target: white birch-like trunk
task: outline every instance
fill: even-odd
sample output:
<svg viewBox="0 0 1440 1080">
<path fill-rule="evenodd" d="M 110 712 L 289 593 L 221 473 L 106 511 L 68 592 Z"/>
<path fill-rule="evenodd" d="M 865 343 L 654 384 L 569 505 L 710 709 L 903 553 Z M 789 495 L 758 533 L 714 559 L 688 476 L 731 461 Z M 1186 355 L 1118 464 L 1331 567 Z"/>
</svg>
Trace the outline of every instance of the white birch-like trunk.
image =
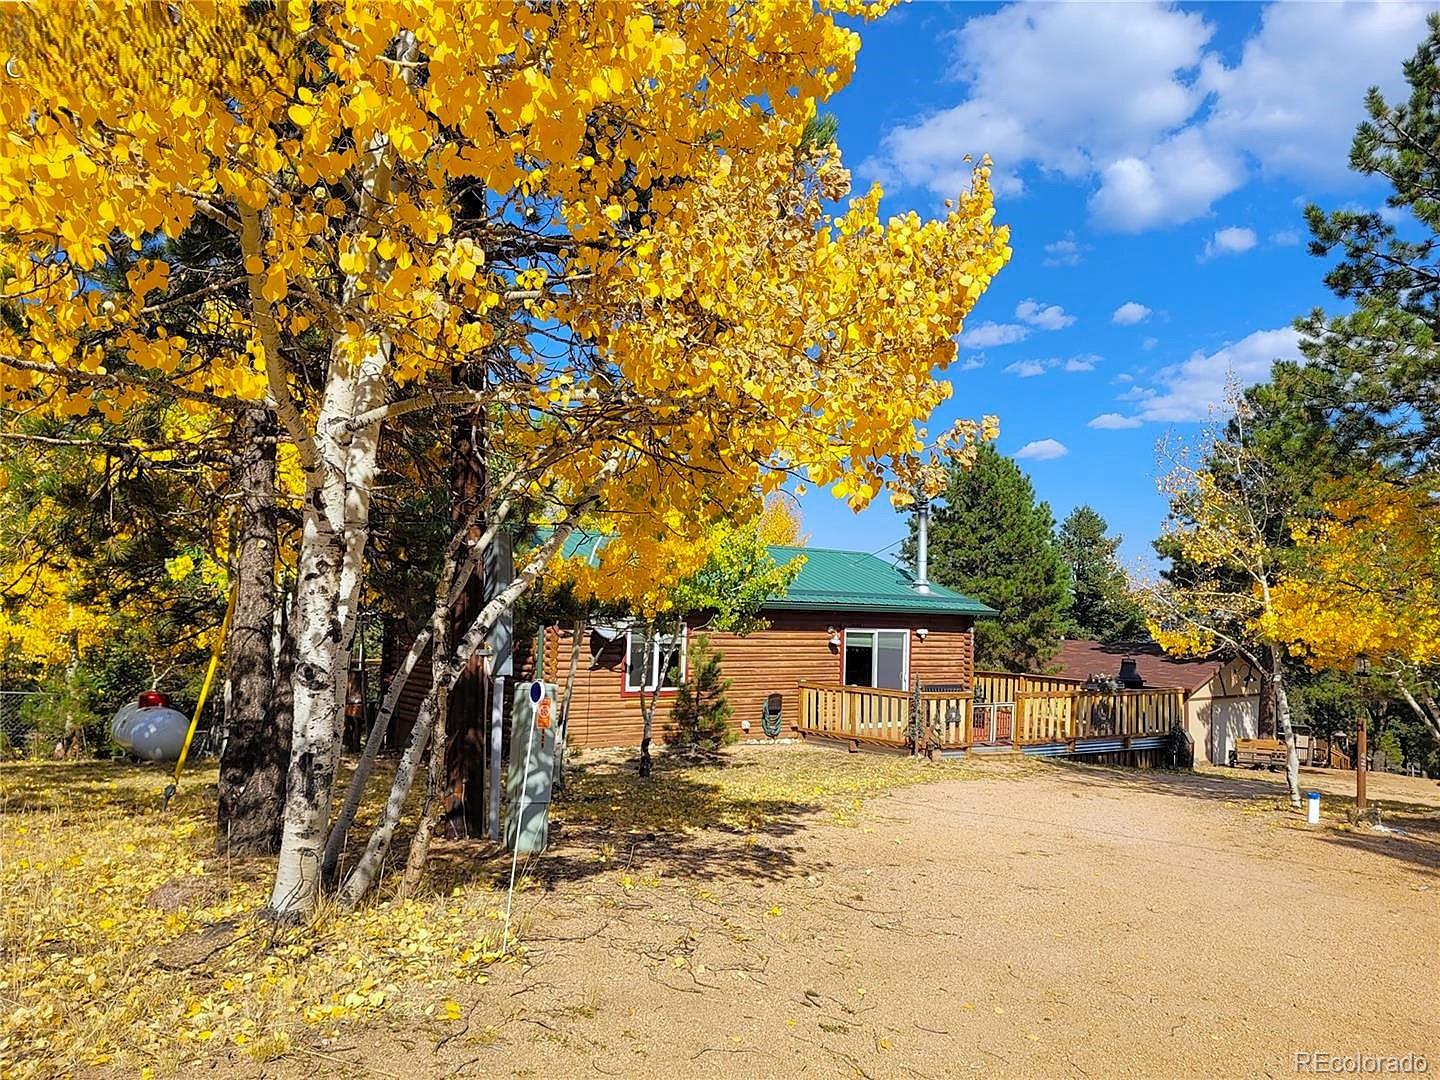
<svg viewBox="0 0 1440 1080">
<path fill-rule="evenodd" d="M 434 725 L 440 690 L 439 684 L 432 686 L 422 703 L 408 743 L 402 755 L 382 817 L 372 833 L 365 850 L 339 892 L 339 903 L 347 909 L 353 909 L 375 881 L 387 855 L 407 799 L 420 765 Z"/>
<path fill-rule="evenodd" d="M 400 667 L 395 673 L 369 731 L 360 757 L 350 780 L 346 799 L 328 835 L 322 865 L 323 878 L 328 882 L 333 880 L 347 839 L 380 747 L 388 730 L 396 708 L 416 664 L 431 641 L 431 629 L 427 627 L 418 634 Z"/>
<path fill-rule="evenodd" d="M 1291 720 L 1291 712 L 1283 676 L 1283 660 L 1279 647 L 1271 647 L 1271 673 L 1275 703 L 1277 733 L 1286 747 L 1286 778 L 1290 802 L 1293 808 L 1301 808 L 1298 751 Z"/>
<path fill-rule="evenodd" d="M 1394 682 L 1413 714 L 1426 725 L 1436 740 L 1440 743 L 1440 710 L 1433 698 L 1426 694 L 1419 697 L 1408 688 L 1400 677 L 1396 676 Z"/>
<path fill-rule="evenodd" d="M 435 633 L 437 615 L 452 608 L 456 595 L 465 588 L 495 536 L 506 520 L 513 501 L 507 496 L 494 511 L 491 524 L 478 540 L 470 543 L 466 561 L 448 591 L 438 596 L 429 624 L 418 634 L 400 668 L 393 677 L 370 730 L 355 771 L 351 777 L 345 802 L 327 836 L 322 864 L 322 877 L 327 882 L 333 881 L 346 842 L 379 750 L 409 678 Z M 447 549 L 446 562 L 450 561 L 460 546 L 459 540 L 471 523 L 467 521 Z"/>
<path fill-rule="evenodd" d="M 659 645 L 660 630 L 652 623 L 648 636 L 648 644 L 646 649 L 647 665 L 654 660 L 656 647 L 660 649 L 658 671 L 654 687 L 644 693 L 641 699 L 642 711 L 642 739 L 638 772 L 641 777 L 649 777 L 653 771 L 653 761 L 650 749 L 653 741 L 655 716 L 659 697 L 665 681 L 665 675 L 678 649 L 674 641 Z"/>
<path fill-rule="evenodd" d="M 370 498 L 382 425 L 377 421 L 352 431 L 349 424 L 382 402 L 391 349 L 389 340 L 378 337 L 358 360 L 353 356 L 355 340 L 344 335 L 332 344 L 327 380 L 317 416 L 313 449 L 317 461 L 308 476 L 296 589 L 294 712 L 291 756 L 281 849 L 269 910 L 286 919 L 305 918 L 314 907 L 321 887 L 324 844 L 343 732 L 343 714 L 369 528 Z M 365 220 L 374 204 L 390 197 L 389 139 L 378 133 L 367 147 L 361 182 L 360 219 Z M 397 37 L 397 58 L 412 58 L 416 42 L 408 30 Z M 356 278 L 349 277 L 341 290 L 346 305 L 356 298 Z M 289 388 L 275 386 L 271 391 L 289 402 Z"/>
<path fill-rule="evenodd" d="M 382 382 L 389 355 L 388 343 L 380 342 L 355 366 L 344 355 L 346 341 L 336 346 L 315 432 L 324 483 L 307 493 L 296 585 L 294 634 L 297 651 L 291 752 L 281 848 L 269 910 L 284 918 L 303 918 L 313 909 L 321 887 L 324 846 L 343 731 L 343 703 L 348 687 L 350 648 L 356 623 L 365 549 L 368 541 L 370 492 L 373 482 L 381 425 L 370 425 L 352 436 L 344 427 L 356 413 L 373 407 L 383 392 Z"/>
<path fill-rule="evenodd" d="M 347 907 L 354 907 L 374 884 L 384 863 L 434 725 L 439 694 L 438 684 L 433 686 L 422 704 L 419 717 L 394 778 L 384 813 L 374 829 L 364 852 L 340 890 L 340 902 Z M 580 513 L 614 471 L 618 462 L 613 458 L 602 469 L 590 488 L 567 518 L 559 524 L 516 577 L 483 607 L 456 647 L 443 681 L 448 692 L 471 659 L 484 644 L 496 623 L 532 585 L 550 559 L 576 527 Z"/>
</svg>

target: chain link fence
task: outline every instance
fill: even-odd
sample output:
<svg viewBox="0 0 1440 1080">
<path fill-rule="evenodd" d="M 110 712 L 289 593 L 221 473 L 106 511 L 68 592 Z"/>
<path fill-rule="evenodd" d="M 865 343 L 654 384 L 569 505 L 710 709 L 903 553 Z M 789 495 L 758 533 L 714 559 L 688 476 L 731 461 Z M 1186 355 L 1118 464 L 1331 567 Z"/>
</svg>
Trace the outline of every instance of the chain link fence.
<svg viewBox="0 0 1440 1080">
<path fill-rule="evenodd" d="M 23 755 L 29 751 L 34 724 L 27 719 L 25 706 L 33 700 L 38 700 L 41 692 L 0 689 L 0 757 L 13 757 Z"/>
</svg>

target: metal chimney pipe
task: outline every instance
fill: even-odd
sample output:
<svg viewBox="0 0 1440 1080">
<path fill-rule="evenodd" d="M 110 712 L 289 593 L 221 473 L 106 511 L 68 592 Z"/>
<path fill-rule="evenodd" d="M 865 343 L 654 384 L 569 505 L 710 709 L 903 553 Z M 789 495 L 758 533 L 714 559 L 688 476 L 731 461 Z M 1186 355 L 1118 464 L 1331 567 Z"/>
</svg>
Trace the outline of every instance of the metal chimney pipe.
<svg viewBox="0 0 1440 1080">
<path fill-rule="evenodd" d="M 917 524 L 917 549 L 914 588 L 919 592 L 928 593 L 930 589 L 928 578 L 928 541 L 929 501 L 922 491 L 917 496 L 916 502 Z"/>
</svg>

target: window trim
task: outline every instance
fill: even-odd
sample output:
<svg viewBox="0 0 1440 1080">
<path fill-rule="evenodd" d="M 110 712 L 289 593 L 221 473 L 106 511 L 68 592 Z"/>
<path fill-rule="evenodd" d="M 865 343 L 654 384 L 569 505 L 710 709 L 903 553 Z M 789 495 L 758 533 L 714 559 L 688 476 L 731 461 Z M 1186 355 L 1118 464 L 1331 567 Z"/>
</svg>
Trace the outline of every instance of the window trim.
<svg viewBox="0 0 1440 1080">
<path fill-rule="evenodd" d="M 900 689 L 908 689 L 911 676 L 911 637 L 913 632 L 910 628 L 857 626 L 844 628 L 840 657 L 841 665 L 841 685 L 853 685 L 846 682 L 845 659 L 852 633 L 874 635 L 882 633 L 897 633 L 903 636 L 903 673 L 906 686 Z M 872 654 L 871 687 L 860 687 L 860 689 L 895 689 L 874 686 L 876 679 L 879 651 L 877 638 L 872 637 Z"/>
<path fill-rule="evenodd" d="M 658 678 L 655 673 L 660 661 L 660 654 L 658 650 L 652 656 L 652 664 L 651 673 L 647 673 L 646 684 L 642 687 L 633 687 L 630 680 L 631 672 L 630 658 L 633 636 L 644 633 L 643 629 L 636 628 L 625 631 L 625 649 L 621 675 L 621 696 L 635 696 L 657 692 L 656 686 L 650 684 L 651 676 Z M 688 627 L 682 623 L 675 632 L 661 636 L 677 639 L 680 645 L 679 658 L 679 681 L 683 682 L 688 673 Z M 661 685 L 658 689 L 658 694 L 665 695 L 678 693 L 679 682 L 674 686 Z"/>
</svg>

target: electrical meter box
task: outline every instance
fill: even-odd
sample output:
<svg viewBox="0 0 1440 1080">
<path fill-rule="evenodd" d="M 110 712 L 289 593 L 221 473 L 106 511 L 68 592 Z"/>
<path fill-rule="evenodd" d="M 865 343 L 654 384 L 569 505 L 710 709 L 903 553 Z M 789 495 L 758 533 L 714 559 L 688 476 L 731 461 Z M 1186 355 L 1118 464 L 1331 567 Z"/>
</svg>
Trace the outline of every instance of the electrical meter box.
<svg viewBox="0 0 1440 1080">
<path fill-rule="evenodd" d="M 548 841 L 548 821 L 556 756 L 558 713 L 556 686 L 552 683 L 533 682 L 517 685 L 513 699 L 510 752 L 506 775 L 505 847 L 522 854 L 542 853 Z"/>
</svg>

